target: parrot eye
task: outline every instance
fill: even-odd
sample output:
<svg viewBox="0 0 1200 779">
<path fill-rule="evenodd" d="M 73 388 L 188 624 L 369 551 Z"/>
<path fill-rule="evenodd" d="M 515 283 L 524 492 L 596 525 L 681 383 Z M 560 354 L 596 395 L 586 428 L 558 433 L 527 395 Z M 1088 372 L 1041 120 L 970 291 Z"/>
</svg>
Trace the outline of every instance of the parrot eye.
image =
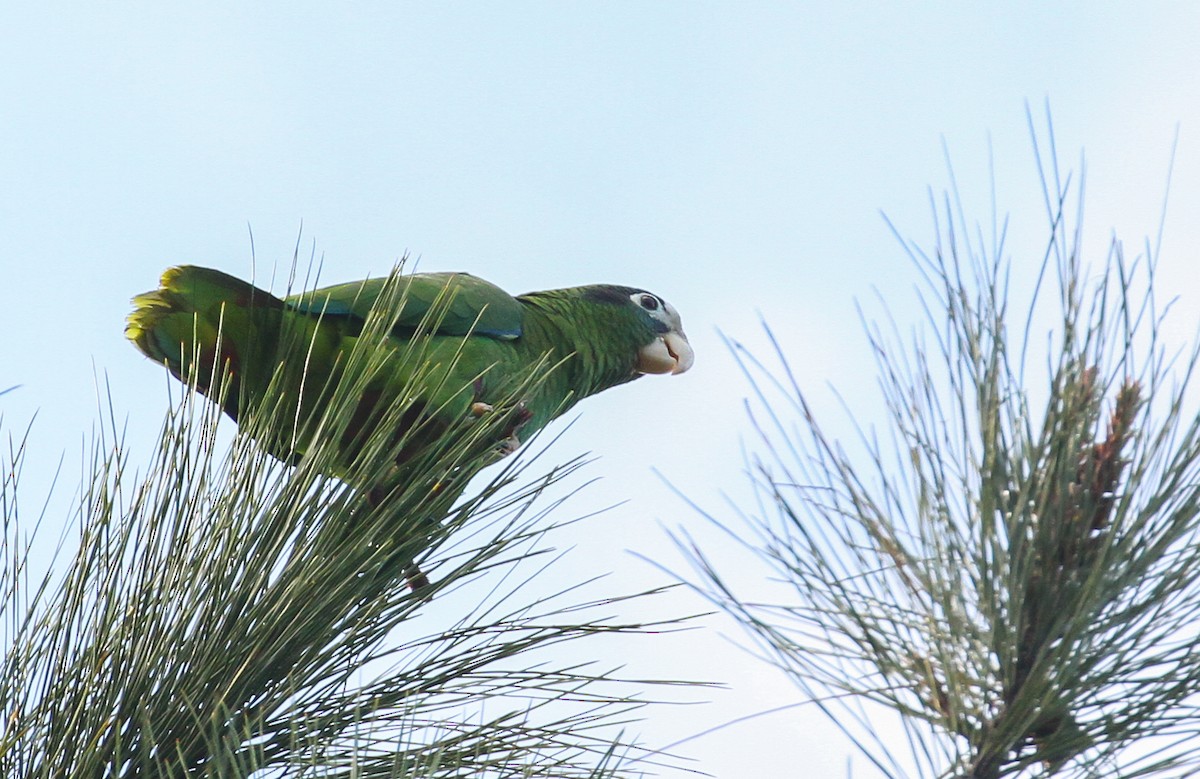
<svg viewBox="0 0 1200 779">
<path fill-rule="evenodd" d="M 642 294 L 639 301 L 642 308 L 646 309 L 648 311 L 656 311 L 661 307 L 661 303 L 658 298 L 650 294 Z"/>
</svg>

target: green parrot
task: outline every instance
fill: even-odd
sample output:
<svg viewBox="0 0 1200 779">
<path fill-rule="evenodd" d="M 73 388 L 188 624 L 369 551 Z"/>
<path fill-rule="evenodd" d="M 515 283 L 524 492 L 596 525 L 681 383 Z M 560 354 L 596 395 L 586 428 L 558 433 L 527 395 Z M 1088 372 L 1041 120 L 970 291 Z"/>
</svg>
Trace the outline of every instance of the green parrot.
<svg viewBox="0 0 1200 779">
<path fill-rule="evenodd" d="M 343 461 L 334 476 L 342 477 L 389 405 L 401 397 L 414 399 L 409 412 L 394 422 L 397 440 L 404 439 L 394 470 L 399 471 L 456 420 L 482 417 L 517 392 L 518 400 L 500 440 L 489 443 L 493 457 L 513 452 L 524 440 L 585 397 L 649 374 L 679 374 L 691 368 L 694 356 L 675 309 L 658 295 L 628 286 L 594 285 L 510 295 L 491 283 L 467 273 L 394 274 L 390 277 L 342 284 L 280 298 L 221 271 L 193 266 L 168 268 L 156 290 L 136 296 L 125 333 L 141 352 L 222 404 L 223 410 L 237 422 L 241 410 L 270 402 L 298 421 L 296 431 L 318 416 L 332 389 L 344 378 L 348 359 L 373 310 L 390 305 L 387 348 L 360 394 L 337 449 Z M 281 431 L 255 440 L 274 456 L 287 460 L 303 455 L 309 444 L 302 435 Z M 380 485 L 358 484 L 369 491 Z"/>
</svg>

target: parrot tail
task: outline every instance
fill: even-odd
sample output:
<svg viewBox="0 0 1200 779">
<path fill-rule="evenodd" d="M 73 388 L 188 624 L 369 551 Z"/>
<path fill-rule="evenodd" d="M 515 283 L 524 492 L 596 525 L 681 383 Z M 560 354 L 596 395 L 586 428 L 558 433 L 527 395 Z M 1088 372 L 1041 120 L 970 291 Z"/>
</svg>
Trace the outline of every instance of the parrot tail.
<svg viewBox="0 0 1200 779">
<path fill-rule="evenodd" d="M 271 294 L 235 277 L 215 270 L 193 266 L 177 266 L 169 269 L 162 275 L 158 289 L 133 297 L 134 309 L 128 316 L 125 333 L 138 349 L 151 359 L 164 364 L 177 377 L 185 381 L 195 380 L 207 395 L 211 382 L 221 380 L 214 370 L 218 360 L 237 378 L 244 354 L 252 348 L 254 321 L 262 312 L 283 310 L 286 304 Z"/>
</svg>

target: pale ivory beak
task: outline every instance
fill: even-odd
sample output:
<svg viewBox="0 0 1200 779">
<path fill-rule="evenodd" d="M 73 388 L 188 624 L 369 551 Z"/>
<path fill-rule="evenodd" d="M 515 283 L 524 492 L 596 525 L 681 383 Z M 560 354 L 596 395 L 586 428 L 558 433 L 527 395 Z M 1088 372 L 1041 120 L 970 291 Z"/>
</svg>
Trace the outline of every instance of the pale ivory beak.
<svg viewBox="0 0 1200 779">
<path fill-rule="evenodd" d="M 694 363 L 694 353 L 685 336 L 676 332 L 669 332 L 639 350 L 636 368 L 638 372 L 646 374 L 678 374 L 687 371 Z"/>
</svg>

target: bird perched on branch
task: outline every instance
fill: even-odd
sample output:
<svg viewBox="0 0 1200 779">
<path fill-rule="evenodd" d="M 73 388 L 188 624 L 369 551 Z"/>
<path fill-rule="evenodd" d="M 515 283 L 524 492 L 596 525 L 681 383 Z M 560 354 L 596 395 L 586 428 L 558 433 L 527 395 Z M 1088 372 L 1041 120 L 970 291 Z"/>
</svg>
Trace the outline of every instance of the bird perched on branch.
<svg viewBox="0 0 1200 779">
<path fill-rule="evenodd" d="M 350 372 L 354 354 L 373 317 L 383 317 L 382 348 L 371 346 L 371 374 L 354 386 L 353 411 L 340 427 L 338 477 L 345 477 L 364 444 L 381 424 L 392 424 L 398 445 L 397 468 L 428 450 L 457 420 L 485 417 L 503 402 L 511 406 L 499 440 L 490 442 L 491 452 L 504 455 L 581 399 L 647 374 L 678 374 L 690 369 L 694 357 L 676 310 L 656 294 L 627 286 L 595 285 L 510 295 L 491 283 L 466 273 L 400 274 L 328 287 L 280 298 L 221 271 L 193 266 L 168 268 L 156 290 L 136 296 L 125 334 L 142 352 L 213 399 L 236 421 L 248 409 L 273 403 L 290 429 L 256 433 L 257 443 L 281 460 L 303 456 L 318 434 L 313 423 Z M 402 398 L 408 403 L 402 416 L 387 417 L 386 410 Z"/>
</svg>

